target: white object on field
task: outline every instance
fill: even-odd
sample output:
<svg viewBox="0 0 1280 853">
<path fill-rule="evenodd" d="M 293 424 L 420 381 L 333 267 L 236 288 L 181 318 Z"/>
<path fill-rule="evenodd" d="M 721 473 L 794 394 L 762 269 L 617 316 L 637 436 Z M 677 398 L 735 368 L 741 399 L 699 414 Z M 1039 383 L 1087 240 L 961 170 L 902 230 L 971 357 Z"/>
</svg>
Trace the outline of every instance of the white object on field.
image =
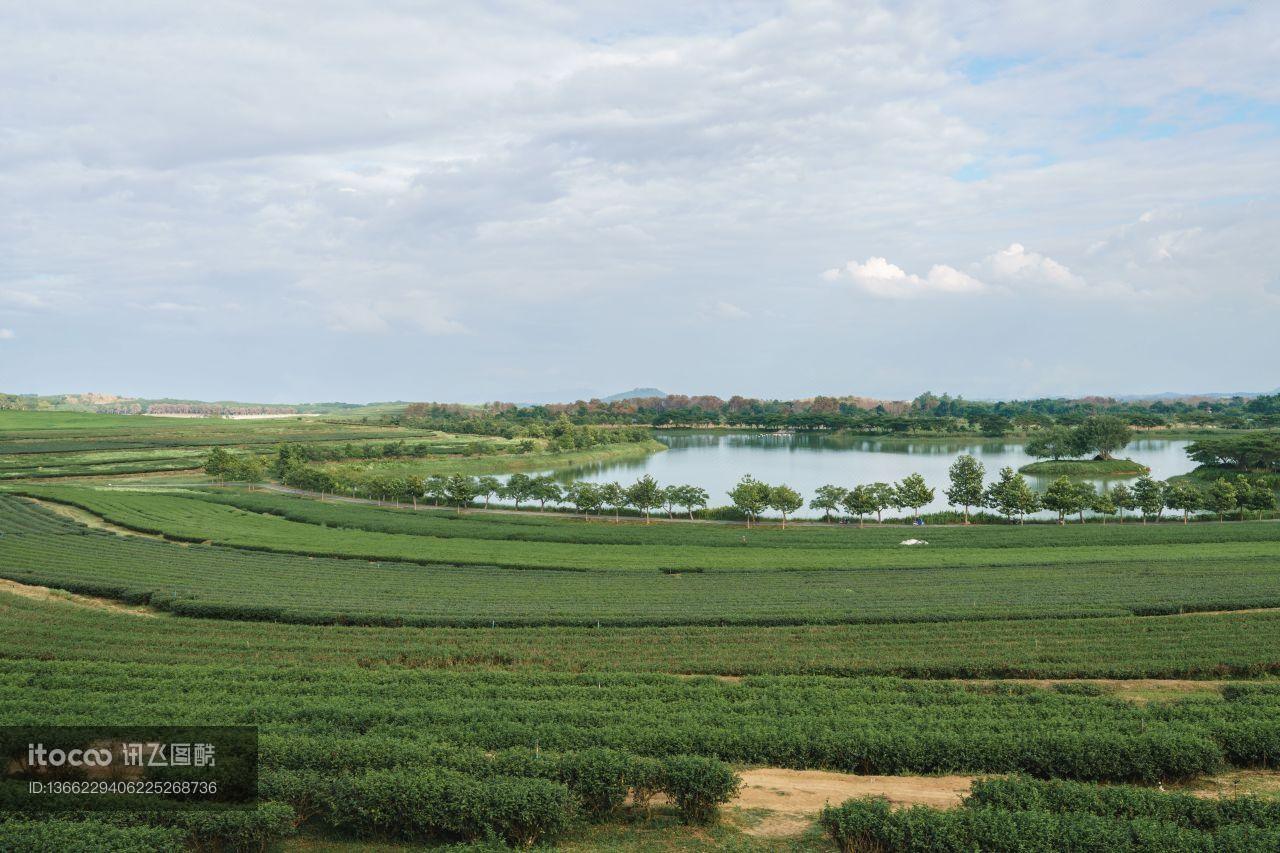
<svg viewBox="0 0 1280 853">
<path fill-rule="evenodd" d="M 926 545 L 930 544 L 927 541 L 918 539 L 910 539 L 900 542 L 901 545 L 913 546 L 916 545 Z"/>
</svg>

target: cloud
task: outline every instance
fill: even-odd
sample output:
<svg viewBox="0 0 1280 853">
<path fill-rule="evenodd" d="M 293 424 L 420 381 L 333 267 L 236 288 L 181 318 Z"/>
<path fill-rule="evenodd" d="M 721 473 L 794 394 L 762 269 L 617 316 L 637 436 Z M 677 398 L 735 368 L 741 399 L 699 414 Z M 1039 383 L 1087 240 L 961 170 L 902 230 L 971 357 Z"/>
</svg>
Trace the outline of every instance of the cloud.
<svg viewBox="0 0 1280 853">
<path fill-rule="evenodd" d="M 891 299 L 909 299 L 934 294 L 958 294 L 971 295 L 986 292 L 989 287 L 977 279 L 948 265 L 934 265 L 924 277 L 910 273 L 880 257 L 871 257 L 864 263 L 850 261 L 841 269 L 831 269 L 823 273 L 823 278 L 829 281 L 851 280 L 855 286 L 872 296 Z"/>
<path fill-rule="evenodd" d="M 750 316 L 749 312 L 734 304 L 726 301 L 718 301 L 714 307 L 715 312 L 718 317 L 729 320 L 739 320 L 749 318 Z"/>
<path fill-rule="evenodd" d="M 1083 293 L 1090 290 L 1090 285 L 1064 265 L 1045 255 L 1028 250 L 1021 244 L 1016 242 L 986 257 L 980 266 L 995 281 L 1013 286 L 1071 293 Z"/>
<path fill-rule="evenodd" d="M 464 334 L 470 331 L 466 326 L 448 316 L 442 300 L 430 292 L 413 290 L 404 293 L 370 300 L 352 299 L 339 299 L 328 306 L 328 328 L 341 333 L 384 335 L 408 328 L 434 336 Z"/>
<path fill-rule="evenodd" d="M 4 328 L 0 328 L 0 340 L 10 340 L 15 338 L 15 334 L 12 329 Z"/>
</svg>

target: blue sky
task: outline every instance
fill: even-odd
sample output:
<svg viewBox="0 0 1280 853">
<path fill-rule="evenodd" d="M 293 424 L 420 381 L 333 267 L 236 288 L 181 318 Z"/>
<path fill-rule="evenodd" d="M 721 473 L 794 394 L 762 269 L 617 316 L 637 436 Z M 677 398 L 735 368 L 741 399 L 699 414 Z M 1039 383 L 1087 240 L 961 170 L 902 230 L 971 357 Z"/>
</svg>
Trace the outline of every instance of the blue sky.
<svg viewBox="0 0 1280 853">
<path fill-rule="evenodd" d="M 0 390 L 292 401 L 571 399 L 645 385 L 676 392 L 795 398 L 820 393 L 908 398 L 926 389 L 983 397 L 1276 388 L 1280 342 L 1280 5 L 1269 3 L 644 3 L 381 3 L 51 3 L 0 8 Z"/>
</svg>

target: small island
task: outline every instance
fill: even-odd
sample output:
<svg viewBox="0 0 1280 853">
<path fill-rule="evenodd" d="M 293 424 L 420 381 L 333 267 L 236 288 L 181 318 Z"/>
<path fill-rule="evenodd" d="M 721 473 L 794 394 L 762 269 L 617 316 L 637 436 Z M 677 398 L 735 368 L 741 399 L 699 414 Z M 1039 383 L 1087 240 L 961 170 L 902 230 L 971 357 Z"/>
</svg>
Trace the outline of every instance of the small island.
<svg viewBox="0 0 1280 853">
<path fill-rule="evenodd" d="M 1074 427 L 1058 426 L 1039 431 L 1027 441 L 1026 452 L 1043 460 L 1020 467 L 1020 473 L 1043 476 L 1094 477 L 1116 477 L 1139 476 L 1150 473 L 1149 467 L 1130 459 L 1115 459 L 1112 454 L 1121 451 L 1131 441 L 1132 433 L 1127 423 L 1116 417 L 1102 416 L 1089 418 Z M 1085 460 L 1080 456 L 1092 456 Z"/>
<path fill-rule="evenodd" d="M 1151 473 L 1149 467 L 1130 459 L 1116 459 L 1065 459 L 1040 461 L 1028 464 L 1018 469 L 1021 473 L 1040 476 L 1098 477 L 1135 477 Z"/>
</svg>

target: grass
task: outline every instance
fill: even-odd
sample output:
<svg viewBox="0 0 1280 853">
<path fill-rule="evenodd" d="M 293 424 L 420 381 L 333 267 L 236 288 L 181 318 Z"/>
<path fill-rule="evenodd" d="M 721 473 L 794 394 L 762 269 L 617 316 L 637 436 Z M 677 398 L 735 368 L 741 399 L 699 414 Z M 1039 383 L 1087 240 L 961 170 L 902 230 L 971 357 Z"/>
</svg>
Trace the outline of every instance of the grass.
<svg viewBox="0 0 1280 853">
<path fill-rule="evenodd" d="M 1280 611 L 1155 617 L 973 621 L 894 624 L 696 627 L 389 628 L 306 625 L 171 617 L 147 618 L 82 606 L 68 600 L 20 596 L 0 590 L 0 656 L 49 660 L 93 660 L 158 664 L 194 664 L 212 660 L 251 665 L 468 670 L 652 672 L 735 676 L 801 674 L 843 676 L 890 675 L 923 678 L 1055 678 L 1200 679 L 1280 673 Z M 1142 699 L 1170 698 L 1152 686 Z"/>
<path fill-rule="evenodd" d="M 1047 460 L 1028 464 L 1019 469 L 1021 473 L 1040 476 L 1101 477 L 1135 477 L 1150 473 L 1150 468 L 1130 459 L 1093 459 L 1091 460 Z"/>
<path fill-rule="evenodd" d="M 180 614 L 290 622 L 435 625 L 611 624 L 634 625 L 876 623 L 1144 614 L 1280 606 L 1272 541 L 1066 548 L 958 548 L 923 554 L 920 549 L 850 548 L 840 562 L 859 568 L 837 569 L 830 548 L 736 549 L 455 539 L 327 528 L 179 496 L 130 492 L 80 490 L 104 500 L 85 502 L 116 523 L 153 524 L 227 542 L 258 542 L 254 548 L 199 544 L 189 546 L 92 530 L 20 499 L 0 496 L 0 577 L 151 605 Z M 540 552 L 559 563 L 585 562 L 582 570 L 447 565 L 448 555 Z M 715 560 L 725 571 L 665 573 L 679 553 L 687 560 Z M 383 551 L 383 559 L 336 559 L 325 555 L 341 545 Z M 1225 530 L 1276 529 L 1265 524 L 1220 525 Z M 290 544 L 315 557 L 271 553 Z M 774 565 L 789 554 L 792 567 L 809 562 L 817 570 Z M 415 561 L 385 558 L 399 553 Z"/>
</svg>

